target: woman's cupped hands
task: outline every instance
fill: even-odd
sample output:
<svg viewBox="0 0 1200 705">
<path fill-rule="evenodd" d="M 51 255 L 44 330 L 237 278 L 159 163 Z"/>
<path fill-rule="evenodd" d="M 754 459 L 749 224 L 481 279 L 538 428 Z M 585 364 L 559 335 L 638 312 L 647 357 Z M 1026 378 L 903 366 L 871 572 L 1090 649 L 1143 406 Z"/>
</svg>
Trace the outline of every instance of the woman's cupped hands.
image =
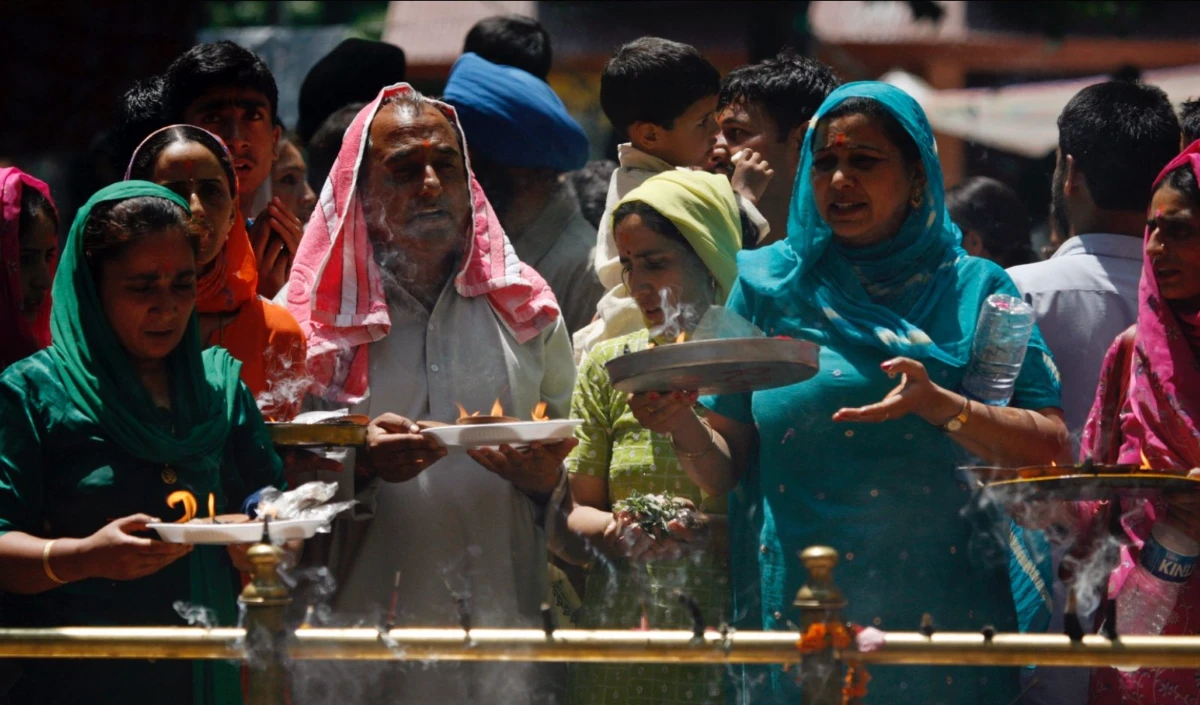
<svg viewBox="0 0 1200 705">
<path fill-rule="evenodd" d="M 675 560 L 683 557 L 705 545 L 707 523 L 704 515 L 698 511 L 693 502 L 680 498 L 671 498 L 677 509 L 673 517 L 666 521 L 665 527 L 647 528 L 637 512 L 616 509 L 603 535 L 609 554 L 640 563 L 664 560 Z"/>
</svg>

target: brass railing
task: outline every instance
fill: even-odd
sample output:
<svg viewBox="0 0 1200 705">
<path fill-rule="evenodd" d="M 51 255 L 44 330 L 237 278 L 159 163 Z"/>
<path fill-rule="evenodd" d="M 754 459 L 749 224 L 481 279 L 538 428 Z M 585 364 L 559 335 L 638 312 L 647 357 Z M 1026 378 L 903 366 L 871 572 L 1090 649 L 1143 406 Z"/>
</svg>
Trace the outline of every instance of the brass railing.
<svg viewBox="0 0 1200 705">
<path fill-rule="evenodd" d="M 443 628 L 420 629 L 320 628 L 304 627 L 288 632 L 283 617 L 291 598 L 276 574 L 283 552 L 265 543 L 249 550 L 255 574 L 240 599 L 246 609 L 245 628 L 149 627 L 0 629 L 0 658 L 228 659 L 249 661 L 247 705 L 283 704 L 287 685 L 287 660 L 509 661 L 800 664 L 801 670 L 842 662 L 876 664 L 1021 666 L 1026 665 L 1196 668 L 1200 661 L 1200 636 L 1134 636 L 1110 640 L 1102 636 L 1086 636 L 1076 642 L 1065 635 L 887 632 L 876 650 L 831 649 L 801 657 L 798 632 L 720 631 L 619 630 Z M 845 601 L 831 579 L 837 556 L 831 549 L 815 547 L 801 555 L 811 578 L 796 598 L 804 628 L 817 621 L 839 620 Z M 827 685 L 808 693 L 806 704 L 840 703 L 836 679 L 811 679 Z"/>
</svg>

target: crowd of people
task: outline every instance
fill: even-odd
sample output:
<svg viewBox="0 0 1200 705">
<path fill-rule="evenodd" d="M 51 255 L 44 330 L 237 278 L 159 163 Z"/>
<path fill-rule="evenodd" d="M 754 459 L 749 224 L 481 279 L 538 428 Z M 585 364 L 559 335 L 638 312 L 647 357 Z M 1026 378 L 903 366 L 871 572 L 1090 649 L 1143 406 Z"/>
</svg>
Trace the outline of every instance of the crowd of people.
<svg viewBox="0 0 1200 705">
<path fill-rule="evenodd" d="M 547 600 L 577 606 L 565 616 L 582 629 L 691 628 L 684 592 L 712 625 L 791 631 L 801 621 L 792 599 L 807 578 L 796 554 L 812 544 L 837 547 L 849 621 L 883 630 L 914 630 L 928 612 L 941 630 L 1061 631 L 1065 590 L 1056 567 L 1079 551 L 1089 526 L 1120 510 L 1128 536 L 1122 568 L 1098 578 L 1102 601 L 1120 600 L 1124 578 L 1160 521 L 1200 542 L 1200 502 L 1187 496 L 1051 507 L 1052 523 L 994 502 L 954 472 L 969 459 L 1009 467 L 1092 460 L 1188 470 L 1200 465 L 1200 141 L 1200 102 L 1175 110 L 1160 88 L 1125 79 L 1087 86 L 1060 113 L 1051 227 L 1065 244 L 1043 262 L 1030 246 L 1031 218 L 1008 185 L 980 176 L 946 189 L 933 132 L 915 99 L 876 81 L 843 83 L 831 68 L 790 51 L 722 75 L 695 47 L 651 36 L 622 45 L 604 66 L 599 101 L 621 140 L 615 162 L 590 160 L 593 145 L 546 80 L 552 61 L 550 38 L 536 20 L 498 15 L 474 27 L 439 99 L 407 85 L 402 49 L 350 38 L 318 63 L 303 83 L 295 133 L 279 122 L 277 85 L 262 59 L 230 41 L 198 45 L 125 93 L 112 138 L 125 178 L 96 192 L 76 214 L 59 213 L 47 184 L 14 166 L 0 169 L 0 621 L 5 626 L 184 625 L 188 606 L 204 607 L 213 625 L 233 625 L 246 548 L 163 543 L 146 524 L 180 517 L 167 498 L 179 489 L 214 498 L 216 512 L 253 511 L 260 489 L 321 479 L 357 504 L 292 558 L 333 578 L 325 620 L 374 625 L 397 589 L 396 625 L 536 627 Z M 292 702 L 564 704 L 799 703 L 796 673 L 765 666 L 341 662 L 295 664 Z M 771 335 L 819 343 L 819 373 L 803 383 L 751 393 L 704 396 L 684 390 L 627 394 L 614 388 L 604 364 L 621 355 L 673 343 L 717 306 Z M 1200 670 L 1028 669 L 890 666 L 873 671 L 867 703 L 1188 703 L 1200 698 Z M 0 703 L 242 702 L 236 664 L 169 660 L 0 662 Z M 995 293 L 1024 298 L 1038 320 L 1007 406 L 986 405 L 961 391 L 982 306 Z M 573 440 L 451 451 L 422 429 L 495 404 L 522 419 L 542 403 L 549 417 L 581 420 Z M 274 448 L 266 425 L 311 410 L 344 410 L 370 418 L 365 446 L 314 453 Z M 649 532 L 620 504 L 645 496 L 669 497 L 689 512 L 667 532 Z M 1184 586 L 1164 633 L 1197 634 L 1200 577 Z"/>
</svg>

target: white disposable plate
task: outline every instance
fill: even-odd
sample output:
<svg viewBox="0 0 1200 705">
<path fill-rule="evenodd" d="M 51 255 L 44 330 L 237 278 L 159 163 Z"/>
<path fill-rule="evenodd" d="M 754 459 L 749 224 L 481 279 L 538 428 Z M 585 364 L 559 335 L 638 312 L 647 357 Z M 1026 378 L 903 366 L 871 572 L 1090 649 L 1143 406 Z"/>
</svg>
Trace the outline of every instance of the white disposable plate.
<svg viewBox="0 0 1200 705">
<path fill-rule="evenodd" d="M 422 433 L 434 436 L 443 446 L 462 448 L 495 447 L 502 445 L 522 446 L 534 442 L 550 442 L 559 441 L 572 437 L 575 429 L 582 424 L 582 420 L 553 420 L 470 425 L 454 425 L 440 426 L 423 430 Z"/>
<path fill-rule="evenodd" d="M 243 543 L 255 543 L 261 541 L 263 534 L 263 523 L 258 521 L 232 524 L 162 523 L 147 523 L 147 528 L 155 530 L 164 542 L 173 543 L 224 545 Z M 272 542 L 278 542 L 311 538 L 326 521 L 319 519 L 294 519 L 270 521 L 269 531 Z"/>
</svg>

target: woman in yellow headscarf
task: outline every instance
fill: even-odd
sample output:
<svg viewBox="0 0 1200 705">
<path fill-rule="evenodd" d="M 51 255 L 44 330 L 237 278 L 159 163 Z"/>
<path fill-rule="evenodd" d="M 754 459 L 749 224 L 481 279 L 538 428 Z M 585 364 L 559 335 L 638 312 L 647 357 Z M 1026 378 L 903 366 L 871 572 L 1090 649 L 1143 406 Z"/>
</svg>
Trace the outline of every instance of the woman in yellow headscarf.
<svg viewBox="0 0 1200 705">
<path fill-rule="evenodd" d="M 579 624 L 580 628 L 631 628 L 645 620 L 655 628 L 687 628 L 692 624 L 688 611 L 678 600 L 679 591 L 694 599 L 710 625 L 723 621 L 727 599 L 728 567 L 723 504 L 705 497 L 683 472 L 669 435 L 648 431 L 635 418 L 627 395 L 613 388 L 604 364 L 619 355 L 674 341 L 682 331 L 690 333 L 711 305 L 722 305 L 737 274 L 735 257 L 742 241 L 743 225 L 730 184 L 725 178 L 702 172 L 670 171 L 653 177 L 627 195 L 613 212 L 613 225 L 626 287 L 641 310 L 647 329 L 599 345 L 582 361 L 572 402 L 572 417 L 585 421 L 575 434 L 580 442 L 566 461 L 574 505 L 568 516 L 567 545 L 559 547 L 564 559 L 591 565 Z M 572 664 L 569 682 L 569 703 L 717 703 L 723 701 L 723 669 L 718 666 L 670 666 L 635 664 Z M 653 536 L 639 527 L 634 516 L 613 509 L 614 504 L 638 495 L 662 496 L 664 492 L 686 501 L 692 520 L 672 525 L 670 535 Z"/>
</svg>

